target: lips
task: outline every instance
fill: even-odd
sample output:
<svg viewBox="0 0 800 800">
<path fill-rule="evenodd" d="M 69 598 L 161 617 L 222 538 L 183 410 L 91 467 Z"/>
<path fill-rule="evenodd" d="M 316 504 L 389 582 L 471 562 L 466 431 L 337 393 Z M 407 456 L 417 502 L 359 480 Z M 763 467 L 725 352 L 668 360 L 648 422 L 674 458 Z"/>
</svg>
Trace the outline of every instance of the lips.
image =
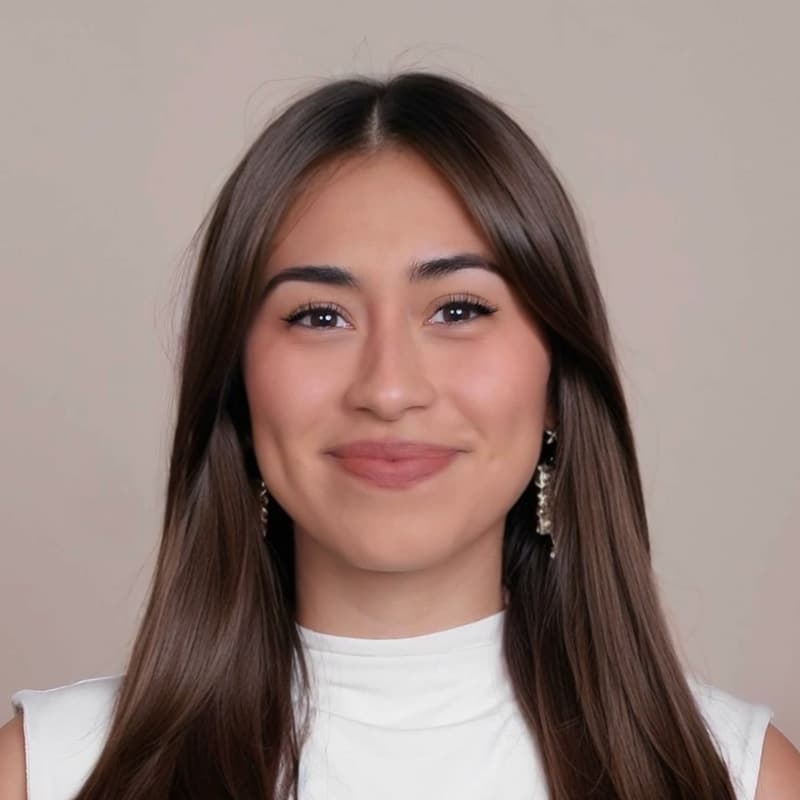
<svg viewBox="0 0 800 800">
<path fill-rule="evenodd" d="M 363 440 L 336 447 L 329 452 L 340 466 L 353 475 L 384 488 L 402 488 L 410 486 L 433 475 L 446 467 L 460 451 L 459 449 L 422 442 L 413 442 L 405 440 L 394 440 L 370 441 Z"/>
<path fill-rule="evenodd" d="M 386 439 L 382 440 L 360 440 L 351 442 L 332 448 L 329 452 L 336 457 L 351 459 L 377 459 L 393 461 L 407 459 L 442 458 L 460 451 L 456 448 L 411 440 Z"/>
</svg>

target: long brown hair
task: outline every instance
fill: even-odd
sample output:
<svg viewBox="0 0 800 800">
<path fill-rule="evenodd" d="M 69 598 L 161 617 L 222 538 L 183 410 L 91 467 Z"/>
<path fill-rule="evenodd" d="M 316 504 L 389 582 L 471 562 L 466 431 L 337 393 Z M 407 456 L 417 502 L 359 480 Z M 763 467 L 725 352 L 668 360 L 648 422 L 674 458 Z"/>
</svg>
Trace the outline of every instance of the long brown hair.
<svg viewBox="0 0 800 800">
<path fill-rule="evenodd" d="M 329 81 L 286 104 L 251 145 L 222 188 L 197 235 L 199 251 L 182 335 L 179 394 L 160 549 L 148 602 L 116 700 L 110 729 L 102 754 L 76 800 L 163 798 L 296 798 L 299 760 L 308 723 L 308 704 L 293 701 L 308 698 L 308 675 L 295 622 L 292 521 L 275 500 L 271 504 L 267 540 L 261 537 L 257 479 L 240 361 L 243 344 L 258 301 L 259 276 L 281 219 L 318 169 L 335 158 L 397 146 L 412 148 L 438 170 L 458 192 L 490 244 L 504 277 L 546 334 L 553 358 L 548 392 L 558 420 L 559 437 L 551 504 L 558 558 L 550 559 L 546 537 L 534 535 L 536 488 L 532 483 L 506 515 L 502 579 L 509 596 L 503 645 L 518 704 L 540 752 L 551 798 L 735 800 L 730 778 L 702 718 L 670 638 L 651 569 L 649 536 L 636 453 L 602 297 L 575 212 L 555 172 L 524 130 L 482 92 L 454 78 L 427 72 L 405 72 L 383 79 L 359 76 Z"/>
</svg>

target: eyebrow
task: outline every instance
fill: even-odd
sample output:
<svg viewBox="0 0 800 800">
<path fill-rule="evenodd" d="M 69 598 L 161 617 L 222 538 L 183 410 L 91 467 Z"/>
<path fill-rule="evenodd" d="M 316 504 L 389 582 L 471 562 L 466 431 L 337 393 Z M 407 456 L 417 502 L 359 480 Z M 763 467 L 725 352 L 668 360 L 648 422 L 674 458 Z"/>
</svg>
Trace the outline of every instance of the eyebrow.
<svg viewBox="0 0 800 800">
<path fill-rule="evenodd" d="M 280 284 L 289 281 L 298 281 L 320 283 L 359 290 L 363 287 L 356 276 L 344 266 L 326 265 L 297 265 L 288 267 L 278 272 L 268 280 L 261 294 L 262 300 Z M 464 252 L 448 256 L 412 262 L 407 271 L 407 277 L 410 283 L 417 283 L 421 281 L 438 279 L 465 268 L 481 268 L 499 274 L 499 269 L 493 261 L 476 253 Z"/>
</svg>

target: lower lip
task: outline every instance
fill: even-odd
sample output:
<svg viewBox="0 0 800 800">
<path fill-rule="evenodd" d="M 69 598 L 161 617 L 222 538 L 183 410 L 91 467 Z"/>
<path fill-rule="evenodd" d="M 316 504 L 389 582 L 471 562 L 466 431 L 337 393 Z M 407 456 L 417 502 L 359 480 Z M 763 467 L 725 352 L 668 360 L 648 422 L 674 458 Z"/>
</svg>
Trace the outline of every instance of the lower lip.
<svg viewBox="0 0 800 800">
<path fill-rule="evenodd" d="M 345 458 L 334 456 L 335 463 L 351 474 L 381 488 L 407 488 L 437 474 L 448 466 L 459 452 L 450 452 L 437 457 L 411 458 L 392 461 L 384 459 L 364 458 Z"/>
</svg>

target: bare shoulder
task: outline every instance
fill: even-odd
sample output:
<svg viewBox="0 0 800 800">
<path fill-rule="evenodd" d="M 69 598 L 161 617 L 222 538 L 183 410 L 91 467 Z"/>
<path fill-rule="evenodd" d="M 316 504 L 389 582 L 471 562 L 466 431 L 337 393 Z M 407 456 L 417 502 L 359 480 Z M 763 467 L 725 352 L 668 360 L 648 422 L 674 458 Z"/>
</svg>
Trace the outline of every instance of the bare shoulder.
<svg viewBox="0 0 800 800">
<path fill-rule="evenodd" d="M 22 714 L 20 713 L 0 728 L 0 800 L 26 800 L 27 791 L 23 726 Z"/>
<path fill-rule="evenodd" d="M 783 733 L 770 722 L 765 735 L 755 796 L 755 800 L 800 800 L 800 753 Z"/>
</svg>

